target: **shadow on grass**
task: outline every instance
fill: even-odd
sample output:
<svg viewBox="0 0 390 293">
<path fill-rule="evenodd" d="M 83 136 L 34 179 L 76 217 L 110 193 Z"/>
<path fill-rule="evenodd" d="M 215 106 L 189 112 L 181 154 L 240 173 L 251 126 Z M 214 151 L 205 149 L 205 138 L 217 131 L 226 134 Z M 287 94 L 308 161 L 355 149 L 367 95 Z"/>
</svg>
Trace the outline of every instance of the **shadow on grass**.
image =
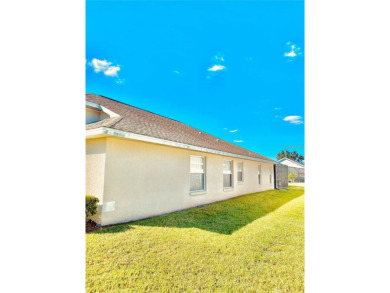
<svg viewBox="0 0 390 293">
<path fill-rule="evenodd" d="M 123 232 L 133 229 L 132 224 L 134 223 L 127 223 L 123 224 L 117 224 L 113 225 L 105 226 L 101 229 L 90 233 L 91 234 L 106 234 Z"/>
<path fill-rule="evenodd" d="M 165 215 L 138 221 L 130 223 L 135 226 L 167 227 L 186 228 L 196 228 L 227 235 L 229 235 L 250 223 L 266 215 L 292 200 L 300 196 L 304 193 L 304 188 L 300 187 L 290 187 L 286 190 L 274 190 L 250 194 L 200 207 Z"/>
<path fill-rule="evenodd" d="M 196 208 L 194 208 L 165 215 L 123 224 L 119 224 L 105 227 L 98 231 L 93 232 L 90 234 L 103 234 L 124 232 L 131 229 L 135 226 L 165 227 L 186 228 L 196 228 L 221 234 L 229 235 L 250 223 L 268 214 L 294 199 L 304 194 L 304 187 L 290 187 L 285 190 L 273 190 L 250 194 Z"/>
</svg>

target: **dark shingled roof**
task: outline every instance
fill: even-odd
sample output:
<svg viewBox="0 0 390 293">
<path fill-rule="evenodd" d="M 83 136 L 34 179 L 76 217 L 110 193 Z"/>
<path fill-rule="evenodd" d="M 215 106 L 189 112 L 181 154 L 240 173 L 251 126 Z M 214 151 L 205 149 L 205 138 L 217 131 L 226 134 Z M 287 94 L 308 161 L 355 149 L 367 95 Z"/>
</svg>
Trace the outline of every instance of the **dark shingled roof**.
<svg viewBox="0 0 390 293">
<path fill-rule="evenodd" d="M 243 156 L 272 161 L 276 163 L 276 161 L 223 140 L 187 125 L 178 121 L 144 110 L 123 103 L 106 97 L 93 94 L 86 94 L 86 100 L 100 105 L 118 114 L 121 117 L 108 118 L 98 122 L 86 125 L 87 130 L 101 127 L 105 127 L 128 132 L 186 144 L 215 150 Z"/>
</svg>

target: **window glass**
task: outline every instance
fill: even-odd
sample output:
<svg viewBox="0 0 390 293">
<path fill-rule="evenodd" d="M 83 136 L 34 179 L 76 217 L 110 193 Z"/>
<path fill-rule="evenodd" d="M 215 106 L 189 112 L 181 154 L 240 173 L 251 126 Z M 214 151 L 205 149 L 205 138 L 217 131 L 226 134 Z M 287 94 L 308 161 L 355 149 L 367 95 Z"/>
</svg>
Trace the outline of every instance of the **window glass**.
<svg viewBox="0 0 390 293">
<path fill-rule="evenodd" d="M 240 182 L 244 181 L 243 180 L 243 164 L 242 162 L 238 162 L 237 165 L 237 180 Z"/>
<path fill-rule="evenodd" d="M 226 159 L 223 163 L 223 186 L 224 188 L 228 187 L 232 187 L 233 185 L 232 165 L 232 161 L 227 161 Z"/>
<path fill-rule="evenodd" d="M 191 156 L 190 169 L 190 191 L 198 191 L 205 190 L 205 174 L 204 157 L 195 156 Z"/>
<path fill-rule="evenodd" d="M 204 178 L 204 174 L 196 173 L 191 173 L 190 176 L 190 190 L 193 191 L 203 190 L 205 189 Z"/>
</svg>

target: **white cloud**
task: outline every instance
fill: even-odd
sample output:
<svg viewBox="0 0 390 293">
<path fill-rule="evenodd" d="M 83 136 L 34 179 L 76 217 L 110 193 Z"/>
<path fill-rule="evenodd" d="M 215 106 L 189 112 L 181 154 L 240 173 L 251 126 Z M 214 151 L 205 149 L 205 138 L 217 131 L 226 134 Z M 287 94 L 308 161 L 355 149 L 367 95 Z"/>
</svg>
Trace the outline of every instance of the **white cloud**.
<svg viewBox="0 0 390 293">
<path fill-rule="evenodd" d="M 279 107 L 275 107 L 274 110 L 280 110 L 283 109 Z"/>
<path fill-rule="evenodd" d="M 105 69 L 104 74 L 107 76 L 117 76 L 117 72 L 121 69 L 120 68 L 119 66 L 111 66 L 106 70 Z"/>
<path fill-rule="evenodd" d="M 296 57 L 296 56 L 301 55 L 300 48 L 290 42 L 287 42 L 287 46 L 289 51 L 284 53 L 284 56 L 289 58 L 290 60 L 290 61 Z"/>
<path fill-rule="evenodd" d="M 174 70 L 173 73 L 177 74 L 181 74 L 178 70 Z"/>
<path fill-rule="evenodd" d="M 238 129 L 234 129 L 236 130 L 231 130 L 228 132 L 233 133 L 234 133 L 238 131 Z"/>
<path fill-rule="evenodd" d="M 290 123 L 295 124 L 297 124 L 298 125 L 303 123 L 302 118 L 301 116 L 286 116 L 283 120 Z"/>
<path fill-rule="evenodd" d="M 226 67 L 222 65 L 216 65 L 212 66 L 212 67 L 208 69 L 208 71 L 212 71 L 214 72 L 226 69 Z"/>
<path fill-rule="evenodd" d="M 112 66 L 112 62 L 110 62 L 106 60 L 100 60 L 96 58 L 93 58 L 91 62 L 88 64 L 93 68 L 96 73 L 103 72 L 104 75 L 113 77 L 116 76 L 117 76 L 117 72 L 120 71 L 120 67 L 118 66 Z"/>
<path fill-rule="evenodd" d="M 296 57 L 297 55 L 294 51 L 290 51 L 290 52 L 284 54 L 285 57 Z"/>
<path fill-rule="evenodd" d="M 243 140 L 234 140 L 234 142 L 239 143 L 243 142 Z"/>
<path fill-rule="evenodd" d="M 225 131 L 229 130 L 227 129 L 229 128 L 224 128 Z"/>
<path fill-rule="evenodd" d="M 117 78 L 117 80 L 115 82 L 118 84 L 122 84 L 126 81 L 125 80 L 124 78 L 120 79 L 122 78 Z"/>
</svg>

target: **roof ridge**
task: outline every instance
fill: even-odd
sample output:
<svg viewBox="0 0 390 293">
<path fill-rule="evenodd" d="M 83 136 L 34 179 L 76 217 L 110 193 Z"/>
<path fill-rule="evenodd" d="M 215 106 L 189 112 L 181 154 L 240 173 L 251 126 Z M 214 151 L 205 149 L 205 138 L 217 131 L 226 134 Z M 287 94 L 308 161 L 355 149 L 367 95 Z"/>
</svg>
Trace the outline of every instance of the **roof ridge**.
<svg viewBox="0 0 390 293">
<path fill-rule="evenodd" d="M 117 100 L 101 95 L 99 95 L 91 93 L 85 93 L 88 95 L 94 95 L 102 97 L 106 99 L 112 100 L 112 101 L 123 104 L 127 106 L 132 107 L 136 109 L 150 113 L 167 119 L 178 122 L 182 124 L 186 125 L 188 125 L 178 120 L 173 119 L 169 117 L 165 116 L 162 115 L 148 110 L 143 109 L 139 107 L 134 106 L 121 101 Z M 193 127 L 193 128 L 197 129 L 194 127 Z"/>
<path fill-rule="evenodd" d="M 175 119 L 147 110 L 128 104 L 111 98 L 101 95 L 99 95 L 91 93 L 85 93 L 88 95 L 94 95 L 107 99 L 111 100 L 115 102 L 120 103 L 133 108 L 150 113 L 154 115 L 155 115 L 171 120 L 193 128 L 205 134 L 215 137 L 220 140 L 223 141 L 225 141 L 229 143 L 228 141 L 215 136 L 216 135 L 209 134 L 209 133 L 185 123 Z M 234 144 L 232 144 L 238 147 L 242 148 L 251 152 L 256 153 L 256 152 L 246 149 L 238 145 Z"/>
</svg>

